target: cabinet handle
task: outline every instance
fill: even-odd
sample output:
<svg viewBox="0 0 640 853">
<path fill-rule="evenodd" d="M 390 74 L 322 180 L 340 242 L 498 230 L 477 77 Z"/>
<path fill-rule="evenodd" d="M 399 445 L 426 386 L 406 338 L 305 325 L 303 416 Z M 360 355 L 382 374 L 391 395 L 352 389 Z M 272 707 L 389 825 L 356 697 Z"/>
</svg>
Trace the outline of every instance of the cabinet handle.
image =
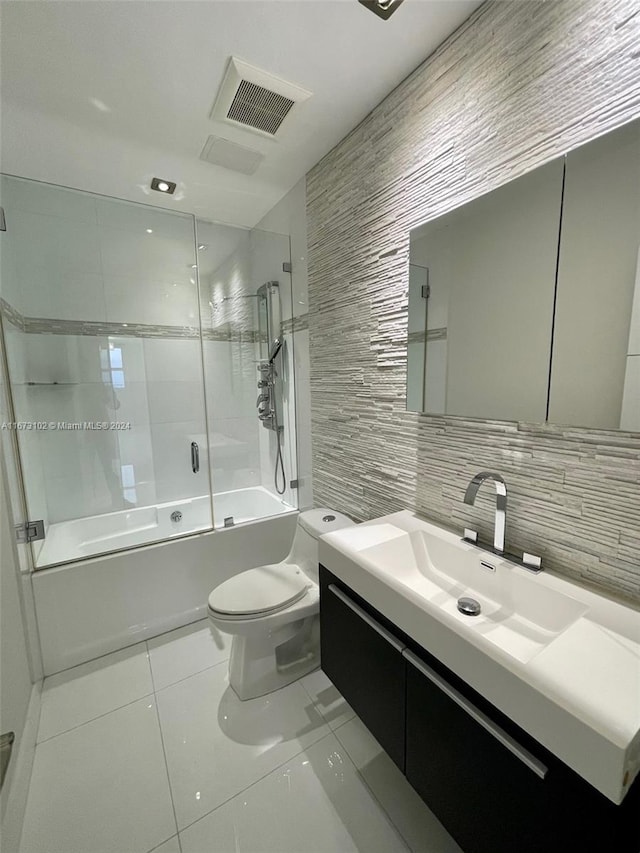
<svg viewBox="0 0 640 853">
<path fill-rule="evenodd" d="M 198 473 L 200 465 L 199 450 L 199 445 L 195 442 L 191 442 L 191 459 L 192 469 L 193 473 Z"/>
<path fill-rule="evenodd" d="M 434 684 L 473 719 L 540 778 L 544 779 L 549 769 L 531 753 L 515 741 L 511 736 L 476 707 L 439 675 L 410 651 L 406 650 L 402 653 L 406 660 Z"/>
<path fill-rule="evenodd" d="M 402 643 L 394 636 L 376 621 L 358 605 L 354 602 L 333 583 L 328 586 L 329 591 L 339 599 L 366 623 L 370 627 L 386 640 L 391 646 L 401 653 L 407 647 Z"/>
</svg>

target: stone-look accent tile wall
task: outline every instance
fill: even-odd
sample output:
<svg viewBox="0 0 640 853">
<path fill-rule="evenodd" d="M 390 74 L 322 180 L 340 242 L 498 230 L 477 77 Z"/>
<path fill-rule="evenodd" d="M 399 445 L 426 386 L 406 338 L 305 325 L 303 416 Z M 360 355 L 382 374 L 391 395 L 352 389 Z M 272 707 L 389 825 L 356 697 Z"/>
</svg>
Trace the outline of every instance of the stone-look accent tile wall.
<svg viewBox="0 0 640 853">
<path fill-rule="evenodd" d="M 158 324 L 126 323 L 99 321 L 68 320 L 52 318 L 25 317 L 5 300 L 0 297 L 0 314 L 15 327 L 28 334 L 46 334 L 72 336 L 108 336 L 173 339 L 202 339 L 216 341 L 237 341 L 255 343 L 261 339 L 257 330 L 243 327 L 241 323 L 226 322 L 211 328 L 203 328 L 201 333 L 199 326 L 175 326 Z"/>
<path fill-rule="evenodd" d="M 360 520 L 408 507 L 455 528 L 478 525 L 482 536 L 492 537 L 494 499 L 487 484 L 481 490 L 476 508 L 462 504 L 464 490 L 472 475 L 484 468 L 501 472 L 509 486 L 508 544 L 541 554 L 547 566 L 638 602 L 640 598 L 640 435 L 414 414 L 405 412 L 409 238 L 410 229 L 516 177 L 640 114 L 640 3 L 636 0 L 563 0 L 559 2 L 486 3 L 307 175 L 308 201 L 312 418 L 315 503 L 341 510 Z"/>
</svg>

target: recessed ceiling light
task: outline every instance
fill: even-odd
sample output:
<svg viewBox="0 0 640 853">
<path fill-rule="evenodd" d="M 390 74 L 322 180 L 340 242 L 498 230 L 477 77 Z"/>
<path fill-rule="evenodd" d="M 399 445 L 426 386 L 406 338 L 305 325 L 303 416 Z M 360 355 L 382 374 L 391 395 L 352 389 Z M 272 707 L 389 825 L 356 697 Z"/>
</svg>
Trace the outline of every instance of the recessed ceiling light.
<svg viewBox="0 0 640 853">
<path fill-rule="evenodd" d="M 201 251 L 205 251 L 208 249 L 208 245 L 206 244 L 199 244 L 198 246 L 198 250 Z"/>
<path fill-rule="evenodd" d="M 360 3 L 368 8 L 384 20 L 388 19 L 397 9 L 404 0 L 359 0 Z"/>
<path fill-rule="evenodd" d="M 150 234 L 153 233 L 153 229 L 149 228 L 147 228 L 146 231 L 146 233 Z"/>
<path fill-rule="evenodd" d="M 176 183 L 163 179 L 153 178 L 151 182 L 151 189 L 164 193 L 169 194 L 173 194 L 176 188 Z"/>
</svg>

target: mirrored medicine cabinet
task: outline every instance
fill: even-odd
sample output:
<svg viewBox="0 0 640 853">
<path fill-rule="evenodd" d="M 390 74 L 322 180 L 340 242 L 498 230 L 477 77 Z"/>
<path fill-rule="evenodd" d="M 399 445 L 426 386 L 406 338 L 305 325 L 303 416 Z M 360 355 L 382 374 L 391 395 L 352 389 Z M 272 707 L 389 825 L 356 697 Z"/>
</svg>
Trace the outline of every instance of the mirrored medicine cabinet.
<svg viewBox="0 0 640 853">
<path fill-rule="evenodd" d="M 640 123 L 639 119 L 411 231 L 410 240 L 407 407 L 411 411 L 489 419 L 536 422 L 640 432 Z"/>
</svg>

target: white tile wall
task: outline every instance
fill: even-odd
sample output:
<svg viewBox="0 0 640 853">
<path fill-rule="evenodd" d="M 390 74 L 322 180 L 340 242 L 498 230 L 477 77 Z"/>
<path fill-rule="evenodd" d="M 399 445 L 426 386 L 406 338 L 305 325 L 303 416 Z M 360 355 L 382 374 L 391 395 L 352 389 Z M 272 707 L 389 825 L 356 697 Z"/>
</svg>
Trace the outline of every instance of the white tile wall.
<svg viewBox="0 0 640 853">
<path fill-rule="evenodd" d="M 256 355 L 254 342 L 224 341 L 203 340 L 203 345 L 209 418 L 255 418 L 256 414 L 257 384 Z"/>
<path fill-rule="evenodd" d="M 179 414 L 181 421 L 197 421 L 203 424 L 203 392 L 201 375 L 196 374 L 193 379 L 185 377 L 182 381 L 147 382 L 147 391 L 149 418 L 152 423 L 168 423 L 175 422 Z"/>
<path fill-rule="evenodd" d="M 187 269 L 164 270 L 154 278 L 149 271 L 140 275 L 126 274 L 105 276 L 106 319 L 111 322 L 128 323 L 143 323 L 167 325 L 180 325 L 194 327 L 198 326 L 197 292 L 193 270 Z"/>
</svg>

